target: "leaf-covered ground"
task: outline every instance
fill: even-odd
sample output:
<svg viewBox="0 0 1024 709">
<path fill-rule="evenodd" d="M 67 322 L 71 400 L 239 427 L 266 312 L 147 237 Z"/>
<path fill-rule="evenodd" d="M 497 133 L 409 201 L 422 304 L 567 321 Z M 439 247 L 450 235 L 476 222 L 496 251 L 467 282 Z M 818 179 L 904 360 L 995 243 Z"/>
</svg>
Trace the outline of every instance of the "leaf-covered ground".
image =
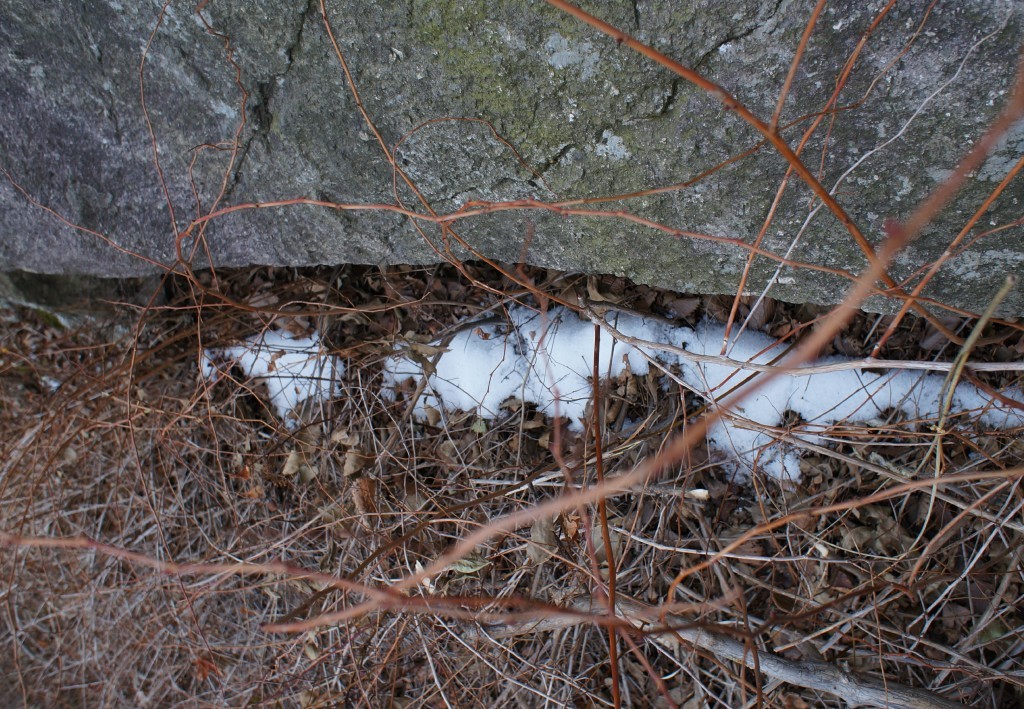
<svg viewBox="0 0 1024 709">
<path fill-rule="evenodd" d="M 576 431 L 511 398 L 493 421 L 469 414 L 412 416 L 420 388 L 410 381 L 392 396 L 382 384 L 382 364 L 398 344 L 430 361 L 432 344 L 457 332 L 469 318 L 503 318 L 508 306 L 603 305 L 692 325 L 707 317 L 728 321 L 733 298 L 663 292 L 623 281 L 519 267 L 511 279 L 488 266 L 257 270 L 170 280 L 149 308 L 124 308 L 66 326 L 32 309 L 4 309 L 0 335 L 0 606 L 0 695 L 29 705 L 582 706 L 622 704 L 672 706 L 844 706 L 845 700 L 800 682 L 826 665 L 852 673 L 856 682 L 908 687 L 974 706 L 1017 706 L 1024 695 L 1021 432 L 988 432 L 963 416 L 951 426 L 893 416 L 863 424 L 839 421 L 826 432 L 826 445 L 800 446 L 801 483 L 783 484 L 761 475 L 736 481 L 714 451 L 699 445 L 640 485 L 592 504 L 568 506 L 489 536 L 445 569 L 404 585 L 458 542 L 494 523 L 631 470 L 707 413 L 705 402 L 668 374 L 623 375 L 599 388 L 600 415 Z M 212 382 L 199 371 L 203 353 L 270 329 L 322 335 L 331 352 L 347 364 L 336 398 L 295 412 L 300 426 L 285 426 L 261 385 L 232 370 Z M 1019 325 L 988 324 L 970 360 L 1008 366 L 962 376 L 998 392 L 1019 385 L 1024 342 Z M 907 319 L 880 354 L 890 360 L 952 362 L 961 349 L 923 322 Z M 737 320 L 779 339 L 812 331 L 824 309 L 767 301 L 752 314 L 747 299 L 738 303 Z M 861 314 L 835 338 L 826 354 L 865 357 L 887 324 L 887 316 Z M 695 629 L 746 651 L 742 658 L 693 637 Z M 770 432 L 782 439 L 803 424 L 794 417 Z M 945 325 L 966 337 L 974 321 L 950 320 Z M 776 659 L 796 675 L 778 676 Z"/>
</svg>

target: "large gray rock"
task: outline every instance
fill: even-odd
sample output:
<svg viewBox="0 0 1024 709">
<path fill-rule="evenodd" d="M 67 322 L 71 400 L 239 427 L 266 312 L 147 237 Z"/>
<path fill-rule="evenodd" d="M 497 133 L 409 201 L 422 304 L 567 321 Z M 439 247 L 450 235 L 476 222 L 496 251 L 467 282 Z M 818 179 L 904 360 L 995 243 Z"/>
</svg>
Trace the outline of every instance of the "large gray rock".
<svg viewBox="0 0 1024 709">
<path fill-rule="evenodd" d="M 212 205 L 223 185 L 222 206 L 300 197 L 343 203 L 395 203 L 393 174 L 348 89 L 316 1 L 216 0 L 196 15 L 193 2 L 172 2 L 161 18 L 159 0 L 0 1 L 0 164 L 33 199 L 101 236 L 68 228 L 0 176 L 0 270 L 115 276 L 142 275 L 174 263 L 176 235 Z M 453 212 L 470 200 L 569 200 L 621 194 L 687 181 L 758 143 L 757 133 L 703 91 L 543 2 L 414 0 L 382 3 L 327 0 L 328 15 L 370 116 L 405 170 L 438 213 Z M 926 3 L 897 4 L 872 33 L 839 97 L 842 110 L 827 118 L 802 153 L 829 189 L 843 176 L 837 197 L 869 238 L 878 242 L 886 218 L 902 218 L 943 179 L 1003 106 L 1012 87 L 1024 15 L 1020 0 L 940 0 L 929 14 Z M 583 271 L 615 273 L 684 291 L 732 292 L 747 254 L 734 246 L 671 236 L 616 218 L 569 217 L 523 209 L 459 220 L 457 234 L 489 257 Z M 770 117 L 812 5 L 805 2 L 651 0 L 586 4 L 602 18 L 719 83 L 765 120 Z M 382 211 L 340 212 L 311 205 L 236 212 L 211 221 L 205 238 L 215 265 L 430 262 L 446 247 L 436 225 L 422 224 L 429 244 L 405 217 Z M 787 168 L 784 159 L 767 147 L 677 191 L 593 205 L 596 210 L 625 210 L 671 227 L 752 242 Z M 833 91 L 841 69 L 876 14 L 873 2 L 831 1 L 814 31 L 783 113 L 784 137 L 793 147 Z M 820 209 L 802 233 L 810 204 L 808 187 L 792 179 L 763 247 L 784 254 L 800 232 L 790 258 L 857 273 L 866 261 L 838 220 Z M 946 304 L 982 310 L 1006 273 L 1021 270 L 1024 251 L 1019 226 L 986 234 L 943 268 L 926 293 Z M 891 273 L 901 281 L 938 256 L 1024 149 L 1024 129 L 1019 124 L 926 233 L 900 256 Z M 835 303 L 846 281 L 814 270 L 784 268 L 770 291 L 775 298 Z M 1021 187 L 1014 184 L 979 224 L 976 234 L 1019 218 Z M 173 218 L 161 186 L 140 97 L 139 60 L 156 27 L 141 75 Z M 244 113 L 224 38 L 228 37 L 248 98 L 234 164 L 228 149 Z M 776 262 L 757 258 L 747 290 L 758 291 L 775 275 Z M 1024 315 L 1024 299 L 1018 291 L 1003 311 Z M 424 212 L 408 188 L 398 186 L 402 203 Z M 203 267 L 207 253 L 199 249 L 192 264 Z"/>
</svg>

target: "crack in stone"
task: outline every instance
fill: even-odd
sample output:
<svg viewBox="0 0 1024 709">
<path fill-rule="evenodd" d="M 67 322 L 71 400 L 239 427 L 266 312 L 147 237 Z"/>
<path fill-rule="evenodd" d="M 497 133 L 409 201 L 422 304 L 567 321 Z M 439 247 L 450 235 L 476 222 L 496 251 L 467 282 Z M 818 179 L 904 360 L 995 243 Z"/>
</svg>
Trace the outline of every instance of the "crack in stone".
<svg viewBox="0 0 1024 709">
<path fill-rule="evenodd" d="M 537 175 L 526 180 L 526 183 L 537 189 L 542 189 L 553 192 L 543 181 L 548 172 L 559 164 L 576 146 L 572 142 L 564 144 L 560 147 L 557 153 L 545 160 L 535 168 Z"/>
<path fill-rule="evenodd" d="M 549 170 L 555 166 L 575 147 L 573 143 L 566 143 L 560 147 L 556 154 L 542 162 L 542 163 L 535 168 L 537 173 L 542 177 Z"/>
<path fill-rule="evenodd" d="M 316 0 L 307 0 L 307 4 L 299 19 L 292 41 L 284 48 L 287 61 L 283 71 L 271 74 L 266 81 L 258 82 L 254 95 L 255 100 L 250 111 L 255 123 L 239 150 L 238 159 L 234 169 L 231 181 L 225 193 L 225 200 L 229 200 L 241 179 L 242 172 L 253 142 L 258 137 L 263 138 L 269 149 L 269 134 L 273 121 L 273 113 L 270 106 L 277 89 L 283 82 L 292 68 L 303 38 L 309 19 L 316 10 Z"/>
<path fill-rule="evenodd" d="M 705 67 L 709 60 L 721 47 L 733 42 L 741 40 L 749 36 L 758 29 L 767 25 L 775 18 L 785 0 L 776 0 L 775 6 L 763 22 L 759 22 L 748 29 L 735 34 L 728 34 L 724 39 L 702 55 L 699 60 L 692 65 L 692 69 L 697 71 Z M 661 104 L 652 114 L 641 117 L 645 119 L 657 119 L 670 113 L 674 108 L 678 99 L 682 81 L 681 77 L 674 77 L 671 82 L 669 90 L 662 99 Z M 639 17 L 639 1 L 634 0 L 633 7 L 636 27 L 639 28 L 640 22 Z"/>
<path fill-rule="evenodd" d="M 724 46 L 737 41 L 744 39 L 771 22 L 777 15 L 784 1 L 785 0 L 777 0 L 774 7 L 767 17 L 762 21 L 756 23 L 749 28 L 736 34 L 728 33 L 725 38 L 702 55 L 692 68 L 697 70 L 705 66 L 710 58 L 716 54 Z"/>
<path fill-rule="evenodd" d="M 662 101 L 661 106 L 657 109 L 652 117 L 660 117 L 670 113 L 673 109 L 678 97 L 681 80 L 679 77 L 674 77 L 671 82 L 669 91 Z"/>
</svg>

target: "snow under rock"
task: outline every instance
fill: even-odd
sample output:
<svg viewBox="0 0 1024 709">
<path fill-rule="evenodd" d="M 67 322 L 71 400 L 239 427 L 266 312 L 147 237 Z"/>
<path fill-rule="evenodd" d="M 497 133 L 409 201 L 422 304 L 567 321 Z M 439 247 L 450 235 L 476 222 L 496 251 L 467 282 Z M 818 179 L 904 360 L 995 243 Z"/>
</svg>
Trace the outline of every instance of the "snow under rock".
<svg viewBox="0 0 1024 709">
<path fill-rule="evenodd" d="M 502 403 L 513 398 L 532 403 L 544 414 L 567 418 L 572 429 L 579 430 L 590 398 L 594 350 L 594 325 L 566 309 L 553 308 L 544 315 L 522 305 L 508 309 L 508 321 L 464 328 L 447 343 L 434 343 L 444 348 L 413 411 L 423 419 L 428 409 L 473 411 L 486 420 L 500 417 Z M 857 369 L 779 376 L 738 404 L 726 403 L 727 414 L 709 426 L 708 442 L 741 477 L 757 469 L 778 479 L 800 479 L 798 449 L 780 442 L 767 428 L 780 426 L 787 411 L 799 414 L 803 421 L 796 436 L 808 442 L 820 442 L 818 433 L 836 422 L 879 422 L 893 410 L 924 424 L 939 417 L 945 376 L 900 369 L 882 374 Z M 318 337 L 298 338 L 270 330 L 237 346 L 205 351 L 200 365 L 205 376 L 212 380 L 237 364 L 245 377 L 264 381 L 276 413 L 293 429 L 297 424 L 296 407 L 306 399 L 325 400 L 335 396 L 345 367 L 337 358 L 326 353 Z M 617 377 L 627 371 L 640 375 L 648 373 L 652 359 L 664 367 L 677 367 L 685 384 L 713 403 L 755 373 L 724 361 L 696 363 L 684 355 L 626 344 L 602 328 L 599 369 L 603 377 Z M 694 329 L 627 314 L 609 314 L 606 322 L 625 337 L 680 347 L 695 355 L 719 355 L 725 332 L 723 325 L 707 321 Z M 970 414 L 971 420 L 999 430 L 1024 426 L 1024 411 L 992 399 L 972 385 L 962 382 L 953 394 L 949 415 Z M 731 340 L 726 355 L 733 361 L 768 364 L 785 349 L 763 333 L 745 332 Z M 424 366 L 406 357 L 401 348 L 384 363 L 383 382 L 392 389 L 405 380 L 423 380 Z M 841 363 L 848 360 L 831 356 L 815 364 Z M 1022 392 L 1012 390 L 1004 395 L 1019 402 Z"/>
<path fill-rule="evenodd" d="M 258 379 L 266 384 L 270 401 L 279 416 L 289 428 L 295 429 L 299 423 L 296 413 L 298 405 L 307 399 L 328 400 L 338 392 L 339 379 L 344 373 L 344 365 L 337 358 L 326 353 L 319 338 L 315 334 L 310 337 L 293 337 L 277 331 L 268 331 L 250 338 L 242 345 L 220 349 L 209 349 L 204 352 L 200 366 L 206 379 L 215 380 L 233 366 L 237 365 L 246 379 Z"/>
<path fill-rule="evenodd" d="M 565 309 L 555 308 L 544 315 L 523 306 L 509 308 L 509 324 L 484 324 L 458 333 L 446 346 L 413 413 L 425 417 L 426 409 L 474 411 L 485 420 L 499 417 L 501 404 L 511 397 L 535 404 L 542 413 L 568 418 L 570 427 L 579 430 L 591 394 L 590 379 L 593 371 L 594 325 Z M 780 376 L 730 410 L 730 414 L 713 423 L 708 432 L 709 444 L 733 463 L 735 472 L 743 476 L 757 469 L 779 479 L 800 479 L 798 452 L 760 428 L 780 426 L 787 411 L 798 413 L 804 421 L 799 437 L 812 443 L 821 440 L 814 432 L 840 421 L 873 422 L 896 410 L 913 420 L 936 420 L 945 376 L 902 370 L 882 374 L 852 369 L 834 372 Z M 684 381 L 706 399 L 715 400 L 755 373 L 726 363 L 695 363 L 684 356 L 625 344 L 602 328 L 599 369 L 603 377 L 617 377 L 627 369 L 638 376 L 648 373 L 651 358 L 666 366 L 678 365 Z M 725 331 L 722 325 L 706 321 L 695 329 L 625 314 L 608 315 L 608 323 L 626 337 L 674 345 L 698 355 L 719 355 Z M 971 417 L 994 429 L 1024 426 L 1024 412 L 994 401 L 971 384 L 959 384 L 953 395 L 950 416 L 970 411 Z M 767 364 L 785 349 L 763 333 L 745 332 L 731 340 L 727 354 L 731 360 Z M 423 367 L 399 354 L 385 363 L 385 383 L 392 386 L 409 379 L 422 380 Z M 821 359 L 817 364 L 845 361 L 840 357 Z M 1020 392 L 1009 392 L 1009 396 L 1020 400 Z"/>
</svg>

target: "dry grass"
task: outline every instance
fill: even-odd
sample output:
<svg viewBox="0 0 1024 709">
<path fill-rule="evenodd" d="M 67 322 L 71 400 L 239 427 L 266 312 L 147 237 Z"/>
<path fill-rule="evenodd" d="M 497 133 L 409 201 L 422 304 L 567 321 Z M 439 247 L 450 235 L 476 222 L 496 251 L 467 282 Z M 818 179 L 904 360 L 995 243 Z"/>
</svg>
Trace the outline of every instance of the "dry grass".
<svg viewBox="0 0 1024 709">
<path fill-rule="evenodd" d="M 162 306 L 64 330 L 31 311 L 5 312 L 0 370 L 3 424 L 0 526 L 8 543 L 2 548 L 2 691 L 12 701 L 35 706 L 213 704 L 428 706 L 612 704 L 614 680 L 622 703 L 697 706 L 843 706 L 842 698 L 796 686 L 656 631 L 657 619 L 634 631 L 643 608 L 660 607 L 678 621 L 746 643 L 751 658 L 775 655 L 812 674 L 814 660 L 979 706 L 1015 706 L 1022 697 L 1022 497 L 1017 472 L 1024 448 L 1014 435 L 974 433 L 968 421 L 945 437 L 941 458 L 916 479 L 1000 470 L 1006 474 L 907 490 L 906 479 L 929 455 L 936 437 L 924 422 L 834 426 L 831 447 L 804 451 L 804 484 L 786 487 L 756 476 L 748 485 L 731 481 L 700 447 L 659 478 L 595 507 L 573 508 L 492 538 L 452 568 L 400 595 L 386 591 L 489 522 L 596 481 L 594 430 L 576 436 L 516 403 L 484 430 L 471 414 L 428 423 L 411 420 L 411 388 L 392 401 L 381 393 L 378 364 L 398 338 L 439 338 L 469 315 L 498 312 L 511 299 L 537 301 L 488 266 L 463 265 L 461 274 L 450 267 L 315 271 L 257 270 L 169 283 Z M 197 375 L 199 349 L 248 335 L 270 325 L 317 329 L 349 364 L 340 398 L 305 416 L 298 433 L 281 426 L 252 383 L 225 379 L 211 386 Z M 603 475 L 612 477 L 654 454 L 702 408 L 699 400 L 654 375 L 625 377 L 604 387 Z M 693 318 L 719 313 L 731 299 L 684 297 L 605 278 L 592 282 L 540 269 L 519 273 L 555 297 L 594 292 L 644 314 L 690 303 Z M 921 321 L 905 320 L 882 355 L 906 360 L 956 355 Z M 834 340 L 834 349 L 865 355 L 886 319 L 862 314 Z M 818 309 L 770 302 L 759 323 L 772 333 L 816 321 Z M 996 324 L 977 356 L 990 362 L 1020 357 L 1021 332 Z M 609 651 L 607 539 L 611 544 L 620 623 Z M 280 633 L 265 626 L 304 622 L 306 629 Z M 1014 374 L 984 374 L 997 386 Z"/>
</svg>

